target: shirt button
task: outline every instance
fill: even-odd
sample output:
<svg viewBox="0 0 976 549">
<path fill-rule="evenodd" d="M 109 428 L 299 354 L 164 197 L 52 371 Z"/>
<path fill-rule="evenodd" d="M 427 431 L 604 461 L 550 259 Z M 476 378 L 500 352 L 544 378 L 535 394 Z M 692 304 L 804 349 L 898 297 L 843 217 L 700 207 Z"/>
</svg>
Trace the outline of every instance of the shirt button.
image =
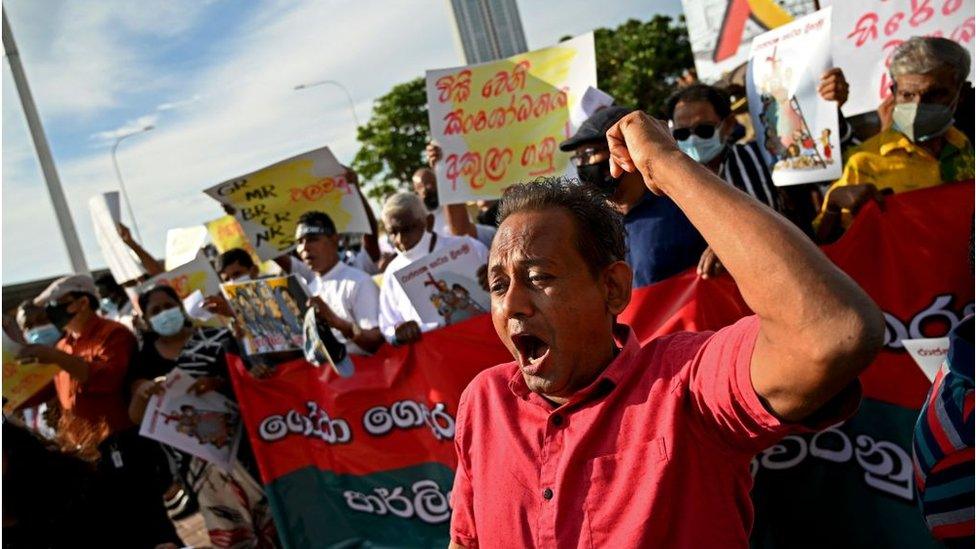
<svg viewBox="0 0 976 549">
<path fill-rule="evenodd" d="M 546 488 L 543 492 L 543 498 L 547 500 L 551 500 L 553 496 L 553 492 L 550 488 Z"/>
<path fill-rule="evenodd" d="M 554 414 L 551 420 L 553 425 L 557 427 L 563 426 L 564 420 L 563 416 L 558 414 Z"/>
</svg>

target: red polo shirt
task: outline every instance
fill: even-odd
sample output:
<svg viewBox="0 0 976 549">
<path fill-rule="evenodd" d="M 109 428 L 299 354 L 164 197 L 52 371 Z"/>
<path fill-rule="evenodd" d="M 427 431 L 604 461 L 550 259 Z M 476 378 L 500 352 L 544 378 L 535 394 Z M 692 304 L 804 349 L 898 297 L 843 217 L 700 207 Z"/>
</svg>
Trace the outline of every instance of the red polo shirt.
<svg viewBox="0 0 976 549">
<path fill-rule="evenodd" d="M 64 370 L 59 371 L 54 378 L 55 386 L 62 408 L 96 425 L 103 420 L 107 423 L 110 432 L 115 432 L 131 426 L 123 389 L 123 381 L 137 343 L 132 333 L 122 324 L 93 315 L 77 337 L 67 335 L 56 344 L 57 349 L 88 362 L 90 366 L 89 378 L 83 384 Z"/>
<path fill-rule="evenodd" d="M 749 317 L 717 332 L 672 334 L 641 345 L 626 326 L 621 352 L 591 385 L 557 408 L 528 389 L 515 362 L 493 367 L 476 377 L 461 396 L 457 418 L 455 439 L 459 460 L 452 496 L 452 540 L 468 547 L 746 547 L 752 523 L 750 459 L 790 431 L 806 430 L 801 426 L 784 424 L 764 408 L 751 385 L 750 363 L 759 327 L 758 317 Z M 842 418 L 822 418 L 825 426 Z"/>
</svg>

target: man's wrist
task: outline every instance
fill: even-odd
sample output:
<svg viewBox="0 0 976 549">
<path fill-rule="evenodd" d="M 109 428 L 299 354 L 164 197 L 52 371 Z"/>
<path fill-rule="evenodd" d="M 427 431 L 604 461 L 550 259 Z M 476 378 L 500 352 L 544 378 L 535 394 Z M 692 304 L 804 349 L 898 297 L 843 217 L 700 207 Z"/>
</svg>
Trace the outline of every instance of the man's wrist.
<svg viewBox="0 0 976 549">
<path fill-rule="evenodd" d="M 654 184 L 661 192 L 670 197 L 675 189 L 685 177 L 688 171 L 703 170 L 710 174 L 707 168 L 690 157 L 679 149 L 674 149 L 660 155 L 651 162 L 650 171 L 654 179 Z"/>
</svg>

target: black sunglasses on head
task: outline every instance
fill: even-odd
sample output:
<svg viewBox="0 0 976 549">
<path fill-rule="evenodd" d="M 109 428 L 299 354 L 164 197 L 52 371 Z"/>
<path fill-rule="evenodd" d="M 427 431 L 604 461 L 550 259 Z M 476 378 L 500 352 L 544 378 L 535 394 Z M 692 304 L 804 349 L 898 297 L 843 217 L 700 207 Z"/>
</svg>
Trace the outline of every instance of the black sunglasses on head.
<svg viewBox="0 0 976 549">
<path fill-rule="evenodd" d="M 693 134 L 701 138 L 706 139 L 711 138 L 715 133 L 717 126 L 713 124 L 700 124 L 690 128 L 678 128 L 672 129 L 672 136 L 678 141 L 685 141 Z"/>
</svg>

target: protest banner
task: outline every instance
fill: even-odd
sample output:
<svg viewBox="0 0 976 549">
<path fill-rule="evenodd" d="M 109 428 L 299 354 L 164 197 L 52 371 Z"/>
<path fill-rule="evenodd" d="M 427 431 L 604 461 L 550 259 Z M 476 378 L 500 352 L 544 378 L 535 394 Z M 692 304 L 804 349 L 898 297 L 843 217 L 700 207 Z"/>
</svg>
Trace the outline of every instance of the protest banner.
<svg viewBox="0 0 976 549">
<path fill-rule="evenodd" d="M 381 546 L 446 546 L 451 511 L 448 502 L 456 460 L 452 442 L 459 395 L 471 378 L 483 369 L 512 359 L 495 335 L 488 314 L 469 321 L 429 332 L 412 346 L 384 346 L 374 357 L 353 356 L 357 374 L 347 379 L 299 360 L 279 365 L 272 377 L 258 381 L 248 374 L 240 358 L 231 356 L 229 369 L 280 536 L 286 547 L 372 543 Z M 885 347 L 860 379 L 865 397 L 859 412 L 848 421 L 819 433 L 791 436 L 761 454 L 753 461 L 755 518 L 752 547 L 936 547 L 914 502 L 910 459 L 912 430 L 929 383 L 900 343 L 907 337 L 941 337 L 965 315 L 973 313 L 973 285 L 966 258 L 973 207 L 973 183 L 968 181 L 904 193 L 886 199 L 884 212 L 874 202 L 865 206 L 843 239 L 824 249 L 830 259 L 855 279 L 884 310 L 887 329 Z M 617 320 L 631 325 L 641 340 L 683 330 L 713 330 L 729 325 L 750 312 L 728 276 L 701 280 L 693 270 L 634 291 L 632 303 Z M 915 259 L 924 251 L 926 262 Z M 940 223 L 930 222 L 936 212 Z"/>
<path fill-rule="evenodd" d="M 195 258 L 191 261 L 153 277 L 138 287 L 138 293 L 157 285 L 164 284 L 173 288 L 181 299 L 185 298 L 194 292 L 198 290 L 206 296 L 216 295 L 220 290 L 220 280 L 210 263 L 202 251 L 198 251 Z"/>
<path fill-rule="evenodd" d="M 145 270 L 129 248 L 122 240 L 118 233 L 117 226 L 120 222 L 120 211 L 119 194 L 116 190 L 94 196 L 89 199 L 89 210 L 92 217 L 95 235 L 106 263 L 114 279 L 120 284 L 133 280 L 145 274 Z"/>
<path fill-rule="evenodd" d="M 774 162 L 771 170 L 774 184 L 780 186 L 835 180 L 841 175 L 842 166 L 836 102 L 823 100 L 817 90 L 821 74 L 831 66 L 830 43 L 830 8 L 826 8 L 753 38 L 746 81 L 750 112 L 758 143 Z"/>
<path fill-rule="evenodd" d="M 165 252 L 165 270 L 171 270 L 193 260 L 206 242 L 208 235 L 208 228 L 203 225 L 189 227 L 169 229 L 167 233 Z"/>
<path fill-rule="evenodd" d="M 228 472 L 232 468 L 241 436 L 241 425 L 239 411 L 236 404 L 220 393 L 211 390 L 199 395 L 190 391 L 196 379 L 177 367 L 167 375 L 163 385 L 165 392 L 161 395 L 153 395 L 149 400 L 140 428 L 139 434 L 215 464 Z"/>
<path fill-rule="evenodd" d="M 424 326 L 444 326 L 454 324 L 489 311 L 490 301 L 487 293 L 478 282 L 477 271 L 484 266 L 477 254 L 466 241 L 428 255 L 395 272 L 394 275 L 420 317 Z"/>
<path fill-rule="evenodd" d="M 221 203 L 235 208 L 234 215 L 262 261 L 277 257 L 293 248 L 295 225 L 302 214 L 309 211 L 322 211 L 331 217 L 340 233 L 370 233 L 368 219 L 357 187 L 345 179 L 345 169 L 326 146 L 276 163 L 264 168 L 219 184 L 205 190 L 206 194 Z"/>
<path fill-rule="evenodd" d="M 596 87 L 596 67 L 592 32 L 549 47 L 489 63 L 426 71 L 427 101 L 431 136 L 442 148 L 442 159 L 436 167 L 439 200 L 441 204 L 463 203 L 471 200 L 499 198 L 508 185 L 542 176 L 576 175 L 568 154 L 558 150 L 558 144 L 576 132 L 569 115 L 589 87 Z"/>
<path fill-rule="evenodd" d="M 308 296 L 295 274 L 290 276 L 272 277 L 237 283 L 224 283 L 219 287 L 233 310 L 238 324 L 243 332 L 241 339 L 247 355 L 266 353 L 302 350 L 304 338 L 303 331 L 303 321 Z"/>
<path fill-rule="evenodd" d="M 834 63 L 843 70 L 852 92 L 842 110 L 845 116 L 852 116 L 877 109 L 881 102 L 889 95 L 892 82 L 887 70 L 895 49 L 904 41 L 914 36 L 938 36 L 952 39 L 965 47 L 973 56 L 976 31 L 976 5 L 970 0 L 860 0 L 833 2 L 832 47 Z M 976 66 L 971 65 L 969 79 L 976 79 Z"/>
<path fill-rule="evenodd" d="M 1 335 L 2 339 L 2 383 L 0 383 L 3 401 L 3 410 L 8 413 L 15 410 L 44 388 L 51 384 L 53 378 L 59 369 L 55 364 L 41 364 L 34 362 L 21 362 L 15 357 L 21 348 L 21 344 L 13 341 L 4 330 Z"/>
<path fill-rule="evenodd" d="M 787 7 L 773 0 L 682 0 L 682 4 L 698 78 L 706 82 L 714 82 L 729 72 L 748 61 L 750 44 L 753 38 L 759 34 L 790 22 L 795 18 L 815 11 L 817 3 L 813 0 L 790 2 Z"/>
<path fill-rule="evenodd" d="M 223 253 L 231 249 L 238 248 L 242 248 L 247 250 L 253 254 L 257 262 L 257 255 L 240 224 L 234 216 L 228 215 L 206 222 L 205 225 L 212 241 L 218 252 Z"/>
</svg>

